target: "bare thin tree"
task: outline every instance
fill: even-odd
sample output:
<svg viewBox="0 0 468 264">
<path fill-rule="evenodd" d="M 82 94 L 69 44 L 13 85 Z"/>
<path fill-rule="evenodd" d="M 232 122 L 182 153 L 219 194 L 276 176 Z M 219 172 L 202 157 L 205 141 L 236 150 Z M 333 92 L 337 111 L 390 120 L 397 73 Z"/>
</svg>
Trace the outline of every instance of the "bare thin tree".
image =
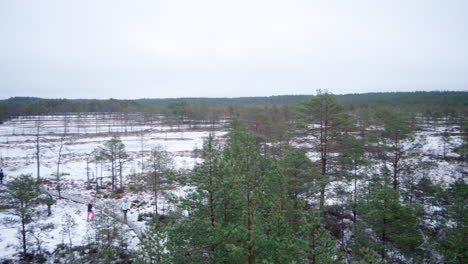
<svg viewBox="0 0 468 264">
<path fill-rule="evenodd" d="M 61 189 L 62 179 L 65 174 L 60 172 L 60 167 L 62 163 L 63 153 L 65 149 L 64 148 L 68 135 L 69 120 L 68 116 L 65 115 L 63 119 L 63 131 L 60 137 L 58 145 L 57 159 L 56 168 L 55 179 L 56 183 L 56 187 L 58 194 L 59 198 L 63 198 L 61 196 Z"/>
</svg>

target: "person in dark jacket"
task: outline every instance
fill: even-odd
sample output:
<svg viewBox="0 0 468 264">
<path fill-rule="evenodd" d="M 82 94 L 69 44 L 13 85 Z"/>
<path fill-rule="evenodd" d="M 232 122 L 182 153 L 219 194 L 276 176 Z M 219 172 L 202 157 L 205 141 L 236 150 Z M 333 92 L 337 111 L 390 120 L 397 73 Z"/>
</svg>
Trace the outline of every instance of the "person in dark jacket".
<svg viewBox="0 0 468 264">
<path fill-rule="evenodd" d="M 51 214 L 51 207 L 55 202 L 54 198 L 53 197 L 50 193 L 47 193 L 47 198 L 46 203 L 48 211 L 48 216 L 52 215 Z"/>
<path fill-rule="evenodd" d="M 89 222 L 89 221 L 94 219 L 95 213 L 94 215 L 93 207 L 94 201 L 92 200 L 90 200 L 88 204 L 87 222 Z M 90 218 L 91 215 L 91 220 Z"/>
</svg>

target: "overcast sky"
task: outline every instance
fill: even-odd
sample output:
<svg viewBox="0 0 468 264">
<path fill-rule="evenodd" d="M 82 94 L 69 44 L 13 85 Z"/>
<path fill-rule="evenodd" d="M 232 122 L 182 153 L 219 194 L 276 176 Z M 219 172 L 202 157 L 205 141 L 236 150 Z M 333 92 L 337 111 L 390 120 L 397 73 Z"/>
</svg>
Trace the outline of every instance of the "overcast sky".
<svg viewBox="0 0 468 264">
<path fill-rule="evenodd" d="M 171 0 L 111 0 L 69 1 L 29 0 L 0 0 L 0 99 L 15 96 L 35 96 L 52 98 L 135 98 L 264 96 L 287 94 L 314 94 L 317 88 L 326 89 L 336 94 L 390 91 L 443 90 L 468 90 L 468 0 L 344 0 L 340 1 L 250 0 L 195 0 L 191 1 Z"/>
</svg>

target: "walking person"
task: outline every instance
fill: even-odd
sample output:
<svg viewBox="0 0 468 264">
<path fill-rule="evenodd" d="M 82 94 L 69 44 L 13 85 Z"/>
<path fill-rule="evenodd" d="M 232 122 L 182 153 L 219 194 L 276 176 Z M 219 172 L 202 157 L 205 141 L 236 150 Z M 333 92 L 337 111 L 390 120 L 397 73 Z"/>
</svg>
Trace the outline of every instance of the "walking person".
<svg viewBox="0 0 468 264">
<path fill-rule="evenodd" d="M 54 198 L 53 198 L 52 194 L 48 193 L 47 194 L 47 198 L 46 203 L 48 211 L 48 216 L 52 215 L 51 214 L 51 207 L 55 202 Z"/>
<path fill-rule="evenodd" d="M 130 208 L 130 203 L 128 199 L 129 198 L 124 198 L 123 202 L 122 200 L 121 208 L 123 212 L 124 216 L 124 220 L 127 221 L 127 214 Z"/>
<path fill-rule="evenodd" d="M 88 204 L 87 220 L 88 223 L 89 221 L 94 219 L 95 213 L 94 215 L 93 207 L 94 201 L 92 200 L 90 200 Z M 90 218 L 91 215 L 91 220 Z"/>
<path fill-rule="evenodd" d="M 3 169 L 0 169 L 0 185 L 3 185 L 3 180 L 5 176 L 4 171 L 3 173 Z"/>
</svg>

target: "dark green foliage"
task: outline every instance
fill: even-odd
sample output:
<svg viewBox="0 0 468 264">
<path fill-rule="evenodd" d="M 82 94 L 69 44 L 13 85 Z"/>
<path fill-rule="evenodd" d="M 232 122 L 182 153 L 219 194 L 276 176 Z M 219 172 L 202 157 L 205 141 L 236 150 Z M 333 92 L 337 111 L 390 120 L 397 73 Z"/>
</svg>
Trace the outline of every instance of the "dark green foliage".
<svg viewBox="0 0 468 264">
<path fill-rule="evenodd" d="M 237 98 L 193 98 L 125 100 L 83 100 L 16 98 L 0 101 L 0 121 L 20 115 L 91 112 L 120 112 L 119 118 L 128 118 L 131 112 L 141 112 L 142 122 L 161 118 L 171 126 L 186 125 L 194 130 L 207 125 L 219 126 L 218 120 L 237 116 L 229 125 L 227 137 L 219 143 L 211 134 L 206 141 L 202 155 L 203 162 L 187 175 L 177 178 L 179 184 L 190 189 L 186 197 L 176 200 L 177 211 L 154 217 L 142 237 L 136 263 L 382 263 L 397 261 L 417 263 L 467 263 L 466 183 L 460 179 L 447 188 L 429 173 L 438 163 L 419 160 L 413 134 L 428 128 L 426 121 L 460 125 L 462 134 L 449 127 L 441 133 L 446 154 L 453 148 L 461 156 L 446 155 L 446 161 L 466 162 L 468 125 L 466 121 L 468 92 L 377 93 L 354 95 L 334 95 L 321 91 L 316 96 L 288 96 Z M 98 219 L 94 223 L 100 225 L 94 243 L 87 246 L 91 251 L 89 255 L 74 259 L 75 249 L 69 249 L 66 261 L 72 263 L 90 262 L 105 263 L 115 261 L 131 261 L 115 221 Z M 172 183 L 165 165 L 171 163 L 162 149 L 153 149 L 147 170 L 147 179 L 155 198 Z M 96 162 L 109 160 L 114 182 L 127 156 L 119 156 L 119 138 L 112 138 L 102 150 Z M 307 156 L 311 150 L 320 154 L 318 162 L 313 162 Z M 292 148 L 288 144 L 309 143 L 304 149 Z M 294 104 L 306 100 L 298 107 L 299 118 L 295 118 Z M 454 143 L 457 136 L 462 136 L 463 144 Z M 25 213 L 25 226 L 33 214 Z M 290 133 L 301 124 L 297 133 Z M 291 135 L 305 136 L 298 140 Z M 346 262 L 340 258 L 343 251 Z M 320 202 L 321 211 L 315 210 Z"/>
<path fill-rule="evenodd" d="M 304 159 L 304 154 L 293 150 L 280 162 L 273 158 L 261 155 L 255 142 L 255 138 L 239 120 L 232 120 L 224 149 L 217 144 L 211 135 L 205 143 L 203 153 L 204 162 L 196 167 L 189 182 L 197 188 L 178 203 L 180 207 L 188 212 L 188 216 L 164 227 L 156 225 L 152 226 L 153 231 L 147 232 L 146 240 L 157 246 L 149 247 L 145 252 L 158 251 L 147 256 L 158 257 L 157 263 L 300 263 L 308 259 L 316 263 L 335 263 L 337 259 L 335 244 L 326 229 L 322 226 L 318 217 L 310 210 L 305 209 L 305 203 L 300 196 L 294 198 L 294 191 L 302 194 L 307 193 L 311 183 L 307 181 L 313 171 L 311 164 Z M 158 246 L 164 240 L 167 252 L 162 254 Z M 288 172 L 296 176 L 296 180 L 288 178 L 284 168 L 285 163 Z M 294 164 L 307 163 L 300 166 Z"/>
<path fill-rule="evenodd" d="M 433 183 L 431 179 L 429 177 L 423 176 L 414 186 L 414 187 L 412 191 L 414 198 L 417 202 L 423 205 L 430 205 L 434 204 L 435 205 L 439 204 L 436 198 L 439 193 L 443 191 L 442 190 L 440 186 Z"/>
<path fill-rule="evenodd" d="M 253 105 L 276 104 L 295 104 L 300 102 L 310 96 L 308 95 L 283 95 L 279 96 L 259 97 L 249 97 L 227 98 L 179 98 L 157 99 L 142 99 L 136 100 L 141 102 L 153 104 L 170 104 L 175 103 L 186 102 L 192 104 L 207 104 L 218 105 L 222 104 L 245 105 Z"/>
<path fill-rule="evenodd" d="M 140 248 L 138 258 L 142 263 L 152 264 L 161 263 L 170 263 L 170 257 L 165 250 L 165 246 L 164 244 L 167 239 L 167 233 L 166 226 L 158 222 L 153 219 L 150 224 L 146 230 L 140 237 Z"/>
<path fill-rule="evenodd" d="M 62 244 L 63 245 L 58 245 L 56 250 L 51 254 L 51 257 L 60 263 L 74 264 L 78 264 L 87 263 L 91 264 L 112 263 L 117 264 L 146 263 L 144 262 L 139 262 L 135 260 L 136 258 L 132 256 L 132 253 L 119 247 L 114 246 L 101 248 L 94 244 L 90 244 L 83 246 L 68 247 Z"/>
<path fill-rule="evenodd" d="M 103 213 L 98 215 L 91 223 L 91 225 L 95 232 L 93 239 L 94 243 L 98 245 L 98 247 L 102 249 L 109 248 L 119 243 L 121 244 L 123 241 L 123 233 L 122 228 L 119 223 L 117 219 L 111 217 Z"/>
<path fill-rule="evenodd" d="M 213 117 L 213 111 L 208 111 L 204 108 L 192 107 L 198 105 L 209 105 L 214 107 L 216 112 L 220 112 L 226 115 L 232 113 L 234 109 L 248 105 L 279 105 L 296 104 L 307 99 L 310 95 L 284 95 L 280 96 L 231 98 L 180 98 L 158 99 L 122 100 L 110 99 L 106 100 L 64 99 L 46 99 L 30 97 L 15 97 L 5 100 L 0 100 L 0 122 L 16 116 L 27 115 L 35 115 L 61 113 L 98 112 L 138 112 L 165 113 L 171 104 L 187 103 L 189 105 L 187 114 L 198 112 L 198 116 L 204 116 L 203 119 L 208 120 Z M 345 106 L 347 110 L 354 112 L 370 108 L 374 109 L 382 107 L 402 109 L 406 112 L 421 113 L 429 117 L 439 118 L 449 116 L 459 118 L 467 115 L 468 93 L 464 92 L 445 92 L 413 92 L 353 94 L 337 95 L 338 101 Z"/>
<path fill-rule="evenodd" d="M 346 182 L 351 183 L 353 187 L 352 190 L 352 199 L 353 221 L 356 221 L 357 199 L 360 192 L 362 188 L 358 182 L 364 178 L 364 174 L 360 171 L 371 162 L 365 157 L 366 151 L 366 138 L 360 139 L 349 137 L 345 142 L 345 144 L 343 144 L 344 148 L 340 153 L 339 160 L 341 164 L 342 168 L 342 173 L 345 177 Z"/>
<path fill-rule="evenodd" d="M 158 215 L 158 206 L 157 208 L 158 195 L 165 189 L 167 189 L 170 182 L 170 176 L 172 173 L 173 165 L 173 161 L 172 156 L 159 145 L 157 145 L 152 149 L 147 161 L 146 165 L 150 171 L 146 175 L 145 179 L 153 194 L 154 198 L 154 212 L 157 219 Z"/>
<path fill-rule="evenodd" d="M 333 153 L 339 152 L 342 144 L 347 136 L 345 132 L 349 131 L 352 125 L 350 116 L 347 115 L 343 106 L 337 100 L 336 96 L 327 92 L 323 92 L 319 90 L 316 97 L 312 97 L 299 105 L 298 113 L 300 122 L 300 130 L 299 134 L 307 139 L 306 142 L 309 143 L 314 140 L 319 142 L 312 149 L 320 154 L 320 159 L 319 163 L 320 175 L 319 183 L 320 187 L 320 210 L 324 209 L 326 187 L 332 179 L 331 178 L 336 170 L 332 164 L 335 160 Z"/>
<path fill-rule="evenodd" d="M 44 99 L 36 97 L 11 97 L 4 101 L 7 102 L 34 102 L 42 100 L 47 100 L 45 99 Z"/>
<path fill-rule="evenodd" d="M 468 160 L 468 120 L 465 119 L 460 125 L 461 125 L 461 129 L 463 142 L 461 146 L 454 150 L 460 155 L 461 160 L 464 161 Z"/>
<path fill-rule="evenodd" d="M 88 244 L 83 247 L 68 247 L 64 245 L 64 250 L 59 250 L 53 254 L 61 256 L 66 263 L 132 263 L 131 251 L 127 247 L 127 242 L 129 239 L 127 231 L 123 230 L 123 225 L 115 218 L 103 212 L 98 214 L 90 224 L 93 231 L 87 234 L 88 238 Z"/>
<path fill-rule="evenodd" d="M 367 248 L 363 248 L 362 250 L 361 248 L 362 259 L 358 261 L 354 262 L 351 263 L 355 264 L 386 264 L 387 262 L 386 260 L 382 260 L 378 253 L 371 249 Z"/>
<path fill-rule="evenodd" d="M 405 160 L 417 152 L 412 149 L 408 149 L 405 145 L 405 140 L 409 139 L 414 131 L 410 124 L 409 120 L 405 120 L 399 113 L 393 112 L 386 112 L 383 118 L 384 128 L 382 132 L 383 142 L 383 147 L 386 151 L 383 158 L 385 162 L 389 163 L 392 175 L 392 184 L 394 189 L 398 191 L 400 190 L 401 175 L 405 169 Z"/>
<path fill-rule="evenodd" d="M 125 149 L 125 145 L 118 136 L 114 136 L 108 140 L 101 146 L 96 149 L 97 153 L 99 153 L 99 159 L 105 161 L 109 162 L 111 173 L 111 180 L 112 190 L 114 193 L 116 185 L 117 175 L 120 175 L 120 185 L 122 188 L 122 166 L 124 160 L 129 159 Z"/>
<path fill-rule="evenodd" d="M 356 233 L 359 248 L 370 248 L 380 253 L 382 258 L 388 258 L 388 251 L 396 250 L 407 256 L 416 256 L 419 250 L 418 247 L 422 242 L 421 236 L 416 227 L 417 221 L 414 208 L 400 202 L 399 193 L 386 184 L 381 186 L 377 186 L 368 196 L 361 200 L 358 206 L 358 215 L 362 218 L 361 229 Z M 367 225 L 372 230 L 366 230 Z"/>
<path fill-rule="evenodd" d="M 239 111 L 238 118 L 244 121 L 244 123 L 248 126 L 250 131 L 255 135 L 257 143 L 272 142 L 278 142 L 283 143 L 290 139 L 290 126 L 293 120 L 293 113 L 291 108 L 287 105 L 279 105 L 252 106 L 248 105 L 240 108 Z M 266 152 L 267 145 L 263 145 L 263 151 Z"/>
<path fill-rule="evenodd" d="M 300 209 L 300 203 L 301 197 L 309 199 L 319 191 L 317 182 L 320 175 L 318 169 L 306 155 L 304 151 L 296 148 L 288 147 L 281 158 L 280 163 L 286 176 L 287 183 L 289 193 L 293 199 L 295 209 Z"/>
<path fill-rule="evenodd" d="M 188 108 L 189 106 L 187 102 L 183 101 L 181 102 L 170 103 L 167 107 L 169 111 L 169 113 L 173 115 L 177 118 L 178 122 L 183 123 L 188 113 Z"/>
<path fill-rule="evenodd" d="M 21 244 L 23 256 L 27 256 L 28 242 L 28 226 L 34 221 L 38 214 L 36 207 L 41 201 L 39 197 L 41 193 L 40 186 L 40 182 L 31 177 L 31 175 L 23 174 L 8 182 L 6 186 L 7 190 L 3 198 L 8 204 L 12 205 L 14 209 L 9 213 L 16 218 L 12 218 L 10 222 L 20 224 L 20 229 Z"/>
<path fill-rule="evenodd" d="M 384 93 L 351 94 L 343 95 L 338 95 L 338 99 L 351 110 L 369 108 L 376 109 L 381 107 L 385 107 L 404 110 L 405 112 L 422 113 L 428 116 L 433 116 L 439 118 L 449 115 L 462 117 L 463 113 L 467 113 L 468 99 L 467 92 L 431 91 L 433 92 L 406 92 Z"/>
<path fill-rule="evenodd" d="M 468 216 L 466 212 L 468 199 L 468 186 L 463 179 L 459 179 L 450 186 L 447 193 L 447 203 L 445 206 L 445 216 L 447 223 L 446 233 L 441 242 L 441 251 L 445 256 L 448 263 L 455 263 L 460 264 L 468 262 L 468 250 L 467 252 L 468 244 Z"/>
<path fill-rule="evenodd" d="M 323 264 L 342 263 L 340 256 L 336 247 L 336 243 L 332 240 L 330 234 L 324 227 L 321 223 L 319 218 L 316 213 L 312 213 L 303 219 L 305 228 L 304 233 L 309 237 L 304 237 L 304 240 L 308 242 L 308 247 L 306 255 L 308 260 L 310 263 L 317 264 Z"/>
</svg>

